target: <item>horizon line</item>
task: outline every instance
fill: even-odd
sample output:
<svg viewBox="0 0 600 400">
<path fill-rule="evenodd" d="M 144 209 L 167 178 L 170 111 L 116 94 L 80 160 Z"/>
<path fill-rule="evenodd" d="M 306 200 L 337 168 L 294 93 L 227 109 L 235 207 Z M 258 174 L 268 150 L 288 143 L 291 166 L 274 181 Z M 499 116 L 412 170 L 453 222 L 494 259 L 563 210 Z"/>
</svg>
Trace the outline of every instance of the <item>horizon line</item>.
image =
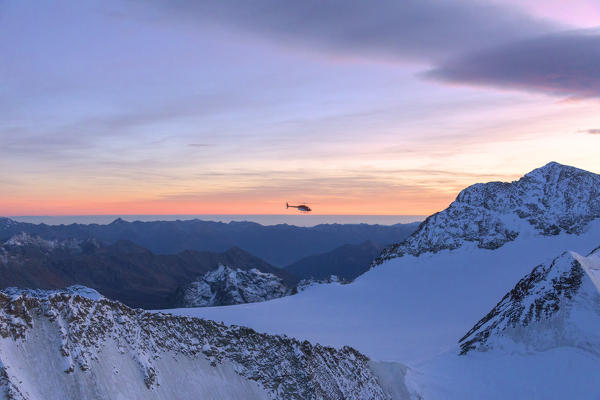
<svg viewBox="0 0 600 400">
<path fill-rule="evenodd" d="M 204 215 L 213 216 L 401 216 L 418 217 L 430 215 L 431 214 L 353 214 L 323 214 L 317 213 L 303 214 L 299 213 L 291 214 L 260 214 L 256 213 L 240 214 L 230 214 L 226 213 L 222 214 L 199 214 L 195 213 L 187 214 L 182 214 L 176 213 L 178 214 L 54 214 L 22 215 L 14 215 L 4 214 L 0 215 L 6 218 L 35 217 L 63 217 L 106 216 L 183 216 L 200 216 Z"/>
</svg>

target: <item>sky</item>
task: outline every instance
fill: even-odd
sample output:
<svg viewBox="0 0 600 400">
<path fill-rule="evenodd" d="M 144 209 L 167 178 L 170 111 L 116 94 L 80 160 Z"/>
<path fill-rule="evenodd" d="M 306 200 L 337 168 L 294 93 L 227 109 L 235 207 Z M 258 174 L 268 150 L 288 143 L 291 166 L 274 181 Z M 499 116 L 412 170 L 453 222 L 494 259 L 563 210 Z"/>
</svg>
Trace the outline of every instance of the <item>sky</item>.
<svg viewBox="0 0 600 400">
<path fill-rule="evenodd" d="M 600 173 L 600 3 L 596 0 L 377 0 L 234 1 L 222 0 L 106 0 L 100 1 L 0 0 L 0 215 L 165 214 L 286 214 L 285 202 L 308 202 L 318 214 L 385 214 L 427 215 L 445 208 L 462 188 L 477 182 L 512 180 L 552 160 Z"/>
</svg>

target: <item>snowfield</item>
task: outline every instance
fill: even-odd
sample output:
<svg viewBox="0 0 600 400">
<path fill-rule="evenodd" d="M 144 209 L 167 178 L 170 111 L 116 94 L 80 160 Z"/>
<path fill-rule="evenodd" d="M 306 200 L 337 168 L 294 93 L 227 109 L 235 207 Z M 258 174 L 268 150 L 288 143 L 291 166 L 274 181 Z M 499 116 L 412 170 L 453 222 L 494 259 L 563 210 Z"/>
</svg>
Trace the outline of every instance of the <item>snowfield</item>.
<svg viewBox="0 0 600 400">
<path fill-rule="evenodd" d="M 586 351 L 569 347 L 561 347 L 542 352 L 532 352 L 526 355 L 521 353 L 474 353 L 467 356 L 460 356 L 453 351 L 416 366 L 408 371 L 406 379 L 410 388 L 424 399 L 443 400 L 498 400 L 515 399 L 532 400 L 565 399 L 592 400 L 600 398 L 600 358 Z"/>
<path fill-rule="evenodd" d="M 600 244 L 600 221 L 596 220 L 589 224 L 581 235 L 563 233 L 555 236 L 541 236 L 524 223 L 519 238 L 495 250 L 481 249 L 470 242 L 457 249 L 396 258 L 377 266 L 347 285 L 334 284 L 309 287 L 296 295 L 259 303 L 221 307 L 174 309 L 167 312 L 177 315 L 187 315 L 251 327 L 261 332 L 285 334 L 298 338 L 336 347 L 350 345 L 375 360 L 394 361 L 411 364 L 426 360 L 455 348 L 458 340 L 508 292 L 518 281 L 538 264 L 547 263 L 564 251 L 571 250 L 586 255 Z"/>
</svg>

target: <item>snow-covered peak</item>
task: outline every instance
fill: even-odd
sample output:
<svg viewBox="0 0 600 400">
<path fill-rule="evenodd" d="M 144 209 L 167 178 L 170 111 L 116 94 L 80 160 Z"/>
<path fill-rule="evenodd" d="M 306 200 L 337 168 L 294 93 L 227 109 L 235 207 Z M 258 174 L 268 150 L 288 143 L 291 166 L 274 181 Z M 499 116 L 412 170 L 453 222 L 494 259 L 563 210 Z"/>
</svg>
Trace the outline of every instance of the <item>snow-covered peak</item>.
<svg viewBox="0 0 600 400">
<path fill-rule="evenodd" d="M 57 241 L 43 239 L 37 236 L 32 235 L 28 233 L 23 232 L 18 234 L 14 235 L 5 242 L 4 241 L 4 246 L 20 247 L 29 246 L 33 246 L 47 249 L 51 249 L 57 246 Z"/>
<path fill-rule="evenodd" d="M 99 292 L 91 288 L 81 285 L 73 285 L 63 289 L 35 289 L 11 287 L 2 289 L 3 293 L 12 298 L 23 296 L 42 298 L 46 298 L 58 295 L 66 294 L 72 296 L 79 296 L 93 300 L 99 300 L 105 298 Z"/>
<path fill-rule="evenodd" d="M 14 235 L 2 244 L 3 247 L 34 247 L 45 250 L 52 250 L 60 248 L 69 249 L 79 249 L 82 241 L 76 239 L 58 240 L 47 240 L 35 235 L 23 232 L 18 234 Z M 97 241 L 92 239 L 87 241 L 98 245 Z"/>
<path fill-rule="evenodd" d="M 210 271 L 184 287 L 180 291 L 178 303 L 182 307 L 198 307 L 228 305 L 257 302 L 285 296 L 290 294 L 290 290 L 285 284 L 282 279 L 273 274 L 262 272 L 255 268 L 247 270 L 221 265 L 215 270 Z"/>
<path fill-rule="evenodd" d="M 574 252 L 565 252 L 547 265 L 540 265 L 519 281 L 515 287 L 482 319 L 460 340 L 461 355 L 473 350 L 485 351 L 496 348 L 512 351 L 522 350 L 527 351 L 535 350 L 544 351 L 552 348 L 569 346 L 581 348 L 600 355 L 600 294 L 599 290 L 600 266 L 600 250 L 596 250 L 586 258 Z"/>
<path fill-rule="evenodd" d="M 524 175 L 524 178 L 533 179 L 537 180 L 539 182 L 557 182 L 562 179 L 563 174 L 572 174 L 585 175 L 589 174 L 589 172 L 575 167 L 566 165 L 553 161 L 552 161 L 541 167 L 535 169 Z"/>
<path fill-rule="evenodd" d="M 455 201 L 446 209 L 427 218 L 420 226 L 417 231 L 403 242 L 394 245 L 385 250 L 377 259 L 375 263 L 406 254 L 417 255 L 427 252 L 436 252 L 446 249 L 455 249 L 469 242 L 474 242 L 479 248 L 495 249 L 516 238 L 525 231 L 540 235 L 555 235 L 560 233 L 579 234 L 583 232 L 590 221 L 600 217 L 600 175 L 557 163 L 552 162 L 544 166 L 530 172 L 517 181 L 481 183 L 470 186 L 460 192 Z"/>
<path fill-rule="evenodd" d="M 4 217 L 0 217 L 0 228 L 7 228 L 9 227 L 17 224 L 17 222 L 11 219 Z"/>
</svg>

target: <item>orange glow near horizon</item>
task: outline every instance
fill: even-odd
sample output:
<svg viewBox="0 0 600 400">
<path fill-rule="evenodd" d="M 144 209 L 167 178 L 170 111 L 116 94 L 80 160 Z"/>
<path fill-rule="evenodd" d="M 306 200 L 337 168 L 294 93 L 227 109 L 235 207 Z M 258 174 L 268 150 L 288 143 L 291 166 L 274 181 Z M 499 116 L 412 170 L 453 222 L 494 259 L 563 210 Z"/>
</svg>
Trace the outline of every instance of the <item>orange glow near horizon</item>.
<svg viewBox="0 0 600 400">
<path fill-rule="evenodd" d="M 78 199 L 73 201 L 63 202 L 46 202 L 42 205 L 34 206 L 31 202 L 17 201 L 10 204 L 0 204 L 3 216 L 41 216 L 98 215 L 198 215 L 203 214 L 226 215 L 282 215 L 287 214 L 294 215 L 299 213 L 294 209 L 285 209 L 286 198 L 277 201 L 260 199 L 254 201 L 250 199 L 225 202 L 209 202 L 195 203 L 191 201 L 160 201 L 154 200 L 134 202 L 100 202 L 89 199 Z M 321 199 L 315 203 L 309 202 L 313 210 L 312 215 L 428 215 L 443 209 L 455 198 L 456 194 L 442 193 L 432 194 L 424 199 L 419 196 L 391 198 L 379 198 L 368 200 L 356 199 L 347 201 L 343 199 Z"/>
</svg>

